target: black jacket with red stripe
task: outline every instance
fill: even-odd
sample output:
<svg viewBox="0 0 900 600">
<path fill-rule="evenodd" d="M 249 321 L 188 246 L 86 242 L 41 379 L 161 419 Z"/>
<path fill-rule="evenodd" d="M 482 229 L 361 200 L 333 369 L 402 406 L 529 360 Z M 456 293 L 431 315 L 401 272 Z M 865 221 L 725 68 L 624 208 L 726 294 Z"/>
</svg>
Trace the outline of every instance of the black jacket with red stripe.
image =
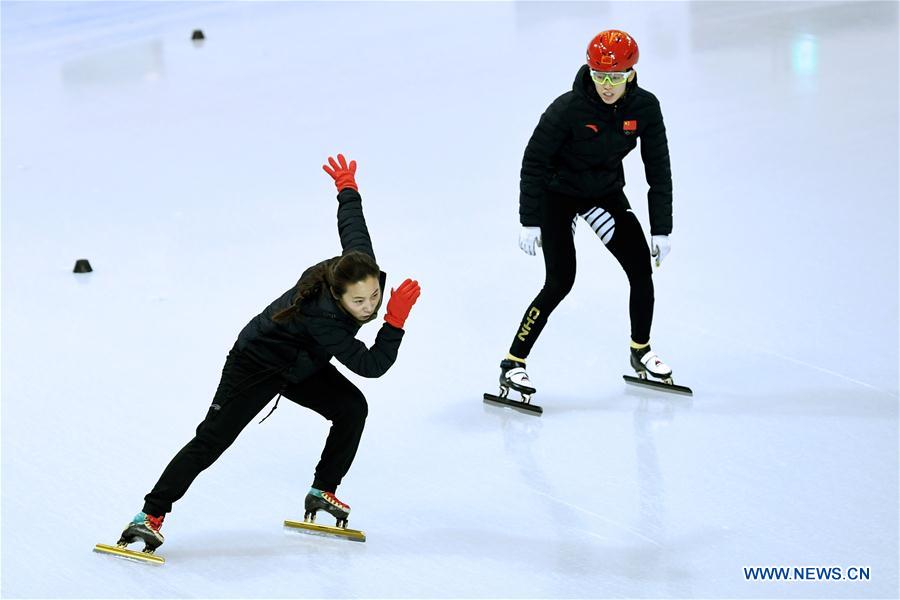
<svg viewBox="0 0 900 600">
<path fill-rule="evenodd" d="M 541 226 L 542 207 L 558 195 L 584 200 L 593 200 L 604 209 L 629 208 L 623 195 L 612 193 L 623 189 L 625 182 L 622 160 L 641 141 L 641 153 L 649 186 L 648 201 L 652 236 L 668 234 L 672 231 L 672 179 L 666 133 L 658 100 L 655 96 L 637 85 L 637 77 L 627 84 L 625 95 L 613 105 L 607 105 L 598 96 L 586 64 L 577 73 L 572 90 L 558 97 L 543 114 L 526 148 L 522 162 L 520 186 L 520 223 L 526 226 Z M 609 206 L 604 203 L 615 202 L 618 197 L 626 206 Z"/>
<path fill-rule="evenodd" d="M 344 310 L 330 292 L 326 284 L 319 293 L 301 302 L 299 311 L 286 321 L 275 322 L 272 317 L 292 305 L 296 294 L 296 286 L 289 289 L 249 322 L 239 334 L 235 349 L 264 368 L 281 372 L 286 379 L 293 382 L 301 381 L 324 366 L 334 357 L 356 374 L 366 377 L 380 377 L 390 368 L 396 359 L 404 331 L 384 322 L 371 349 L 354 337 L 363 324 L 374 321 L 381 306 L 381 299 L 376 310 L 366 322 L 360 322 Z M 358 192 L 346 187 L 338 195 L 338 229 L 344 254 L 354 249 L 375 257 L 362 209 L 362 199 Z M 387 276 L 382 271 L 379 278 L 382 300 Z M 339 256 L 322 262 L 336 261 Z"/>
</svg>

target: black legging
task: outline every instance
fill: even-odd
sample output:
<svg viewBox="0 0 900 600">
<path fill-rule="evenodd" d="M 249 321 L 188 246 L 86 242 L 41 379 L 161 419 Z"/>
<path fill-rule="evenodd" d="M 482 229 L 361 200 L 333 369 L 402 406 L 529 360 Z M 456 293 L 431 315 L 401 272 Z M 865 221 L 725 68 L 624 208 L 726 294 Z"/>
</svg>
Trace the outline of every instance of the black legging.
<svg viewBox="0 0 900 600">
<path fill-rule="evenodd" d="M 546 272 L 546 279 L 543 287 L 525 313 L 510 347 L 510 354 L 521 359 L 527 358 L 552 312 L 573 287 L 576 271 L 576 258 L 572 222 L 577 214 L 585 215 L 587 221 L 606 244 L 607 248 L 619 262 L 627 275 L 630 285 L 629 309 L 632 341 L 642 344 L 649 342 L 654 300 L 650 251 L 639 221 L 630 210 L 613 209 L 606 213 L 596 208 L 597 204 L 609 206 L 628 206 L 624 198 L 599 203 L 577 202 L 569 198 L 551 197 L 544 208 L 541 233 Z"/>
<path fill-rule="evenodd" d="M 279 393 L 289 400 L 313 410 L 333 422 L 316 470 L 312 487 L 333 492 L 349 469 L 356 453 L 366 420 L 368 409 L 364 394 L 330 364 L 298 384 L 287 383 L 277 371 L 264 369 L 242 357 L 238 351 L 232 350 L 228 355 L 217 391 L 205 418 L 197 428 L 195 437 L 172 459 L 151 492 L 145 497 L 144 512 L 156 516 L 170 512 L 173 503 L 182 497 L 199 473 L 210 466 L 234 441 L 247 424 Z"/>
</svg>

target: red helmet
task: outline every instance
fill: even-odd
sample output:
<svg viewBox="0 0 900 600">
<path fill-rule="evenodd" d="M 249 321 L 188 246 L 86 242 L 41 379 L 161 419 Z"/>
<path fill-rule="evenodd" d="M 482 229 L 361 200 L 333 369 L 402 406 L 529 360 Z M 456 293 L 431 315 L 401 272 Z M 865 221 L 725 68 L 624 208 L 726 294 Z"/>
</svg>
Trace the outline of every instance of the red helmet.
<svg viewBox="0 0 900 600">
<path fill-rule="evenodd" d="M 601 32 L 591 40 L 587 50 L 587 64 L 594 71 L 610 71 L 621 72 L 629 70 L 638 62 L 639 56 L 638 46 L 634 39 L 626 32 L 618 30 L 606 30 Z"/>
</svg>

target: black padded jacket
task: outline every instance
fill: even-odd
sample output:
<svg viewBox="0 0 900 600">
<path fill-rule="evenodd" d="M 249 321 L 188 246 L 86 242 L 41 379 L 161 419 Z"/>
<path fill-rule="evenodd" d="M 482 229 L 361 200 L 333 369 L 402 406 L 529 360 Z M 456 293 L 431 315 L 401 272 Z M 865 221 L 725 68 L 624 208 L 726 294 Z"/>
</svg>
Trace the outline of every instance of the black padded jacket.
<svg viewBox="0 0 900 600">
<path fill-rule="evenodd" d="M 285 379 L 295 383 L 301 381 L 323 367 L 334 357 L 352 371 L 364 377 L 380 377 L 390 368 L 396 359 L 404 331 L 384 322 L 371 349 L 354 337 L 363 324 L 374 321 L 381 306 L 381 301 L 373 314 L 364 322 L 358 321 L 342 308 L 326 286 L 316 295 L 302 301 L 298 313 L 286 321 L 277 322 L 271 317 L 292 305 L 296 294 L 295 285 L 275 300 L 245 326 L 238 336 L 235 349 L 264 368 L 281 372 Z M 337 222 L 343 253 L 355 250 L 375 257 L 362 209 L 362 200 L 359 193 L 346 187 L 338 195 Z M 382 271 L 379 278 L 382 300 L 387 276 Z M 322 262 L 336 261 L 339 256 Z"/>
<path fill-rule="evenodd" d="M 641 153 L 649 186 L 648 199 L 652 235 L 664 235 L 672 232 L 672 180 L 666 132 L 658 100 L 654 95 L 638 86 L 636 77 L 628 83 L 623 97 L 613 105 L 607 105 L 598 96 L 587 66 L 583 66 L 577 73 L 572 90 L 558 97 L 543 114 L 525 150 L 521 169 L 519 214 L 521 225 L 539 227 L 542 223 L 542 208 L 546 202 L 559 201 L 559 196 L 594 202 L 608 210 L 630 208 L 623 194 L 615 194 L 626 185 L 622 160 L 641 141 Z"/>
</svg>

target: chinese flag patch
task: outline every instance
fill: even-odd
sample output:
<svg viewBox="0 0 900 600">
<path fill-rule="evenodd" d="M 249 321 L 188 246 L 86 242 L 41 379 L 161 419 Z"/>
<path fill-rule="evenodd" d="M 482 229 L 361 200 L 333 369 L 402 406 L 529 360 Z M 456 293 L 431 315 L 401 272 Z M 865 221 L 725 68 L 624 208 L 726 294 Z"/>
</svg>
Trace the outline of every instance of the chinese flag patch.
<svg viewBox="0 0 900 600">
<path fill-rule="evenodd" d="M 623 124 L 623 130 L 626 131 L 636 131 L 637 127 L 637 121 L 635 120 L 626 120 Z"/>
</svg>

